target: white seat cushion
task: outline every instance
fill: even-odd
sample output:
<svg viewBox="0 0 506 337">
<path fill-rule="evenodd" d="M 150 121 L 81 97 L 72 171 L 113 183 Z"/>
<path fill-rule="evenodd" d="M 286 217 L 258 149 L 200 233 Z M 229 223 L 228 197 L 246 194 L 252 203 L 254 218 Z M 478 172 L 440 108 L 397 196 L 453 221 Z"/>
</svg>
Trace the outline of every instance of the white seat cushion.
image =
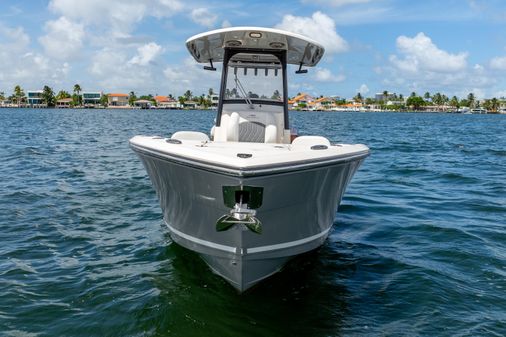
<svg viewBox="0 0 506 337">
<path fill-rule="evenodd" d="M 205 134 L 201 132 L 189 131 L 178 131 L 171 136 L 171 139 L 186 140 L 208 141 L 210 140 L 208 136 Z"/>
<path fill-rule="evenodd" d="M 328 139 L 324 137 L 318 136 L 299 136 L 293 140 L 292 145 L 294 147 L 299 147 L 310 148 L 311 146 L 318 145 L 322 145 L 329 146 L 331 145 Z"/>
<path fill-rule="evenodd" d="M 271 125 L 267 125 L 265 129 L 265 133 L 264 142 L 267 143 L 277 143 L 277 129 L 276 125 L 270 124 Z"/>
<path fill-rule="evenodd" d="M 235 142 L 239 141 L 239 121 L 240 117 L 238 113 L 237 112 L 233 112 L 228 120 L 228 122 L 226 126 L 225 125 L 226 131 L 226 141 L 231 141 Z"/>
</svg>

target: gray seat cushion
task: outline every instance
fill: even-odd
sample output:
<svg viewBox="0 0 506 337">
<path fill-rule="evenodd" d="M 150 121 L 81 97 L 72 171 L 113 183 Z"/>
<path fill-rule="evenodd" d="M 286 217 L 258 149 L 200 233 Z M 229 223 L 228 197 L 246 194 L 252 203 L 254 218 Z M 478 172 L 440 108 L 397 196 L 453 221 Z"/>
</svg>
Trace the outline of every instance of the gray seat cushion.
<svg viewBox="0 0 506 337">
<path fill-rule="evenodd" d="M 255 122 L 243 122 L 239 124 L 239 142 L 254 142 L 263 143 L 265 139 L 265 125 L 261 123 Z"/>
</svg>

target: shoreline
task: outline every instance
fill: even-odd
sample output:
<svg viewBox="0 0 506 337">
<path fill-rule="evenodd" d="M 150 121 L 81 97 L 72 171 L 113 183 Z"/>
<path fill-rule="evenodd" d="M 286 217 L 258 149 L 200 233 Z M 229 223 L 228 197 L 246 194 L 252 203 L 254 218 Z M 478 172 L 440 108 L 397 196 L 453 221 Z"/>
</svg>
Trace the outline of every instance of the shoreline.
<svg viewBox="0 0 506 337">
<path fill-rule="evenodd" d="M 288 109 L 292 112 L 311 113 L 325 112 L 328 113 L 348 113 L 352 112 L 359 113 L 426 113 L 449 114 L 457 114 L 464 115 L 468 114 L 479 115 L 481 114 L 486 115 L 506 115 L 506 110 L 496 111 L 489 111 L 481 113 L 456 111 L 426 110 L 378 110 L 380 109 L 369 110 L 325 109 L 314 110 L 298 109 Z M 136 107 L 122 107 L 118 106 L 98 107 L 50 107 L 10 106 L 4 106 L 0 105 L 0 109 L 38 109 L 61 110 L 157 110 L 180 111 L 216 111 L 216 108 L 176 108 L 152 107 L 148 108 Z"/>
<path fill-rule="evenodd" d="M 201 109 L 195 108 L 159 108 L 157 107 L 145 108 L 126 106 L 128 107 L 120 106 L 96 107 L 41 107 L 19 106 L 0 106 L 0 109 L 38 109 L 61 110 L 147 110 L 145 111 L 154 110 L 183 111 L 216 111 L 216 108 Z M 310 113 L 326 112 L 329 113 L 348 113 L 352 112 L 361 113 L 424 113 L 451 114 L 463 115 L 467 114 L 479 114 L 477 113 L 465 113 L 454 111 L 421 110 L 347 110 L 337 110 L 333 109 L 321 110 L 288 109 L 293 112 Z M 493 112 L 481 113 L 485 115 L 506 115 L 506 112 Z"/>
</svg>

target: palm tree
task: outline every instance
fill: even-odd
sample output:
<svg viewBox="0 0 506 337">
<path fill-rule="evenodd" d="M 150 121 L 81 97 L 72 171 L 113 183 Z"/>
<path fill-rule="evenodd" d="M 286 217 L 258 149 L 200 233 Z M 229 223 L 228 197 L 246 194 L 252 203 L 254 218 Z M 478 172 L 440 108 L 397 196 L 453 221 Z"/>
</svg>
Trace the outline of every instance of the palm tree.
<svg viewBox="0 0 506 337">
<path fill-rule="evenodd" d="M 72 96 L 69 93 L 63 90 L 60 90 L 56 96 L 56 100 L 65 99 L 65 98 L 69 98 Z"/>
<path fill-rule="evenodd" d="M 424 94 L 424 98 L 427 102 L 431 97 L 431 96 L 429 92 L 427 92 Z"/>
<path fill-rule="evenodd" d="M 497 112 L 498 109 L 500 104 L 499 105 L 499 100 L 495 97 L 490 100 L 491 105 L 490 103 L 490 110 L 494 112 Z"/>
<path fill-rule="evenodd" d="M 188 101 L 192 99 L 193 95 L 193 93 L 189 90 L 187 90 L 184 95 L 185 99 Z"/>
<path fill-rule="evenodd" d="M 22 99 L 25 95 L 23 89 L 18 85 L 16 85 L 14 89 L 14 96 L 16 100 L 17 105 L 19 106 Z"/>
<path fill-rule="evenodd" d="M 199 106 L 206 106 L 207 100 L 206 102 L 205 95 L 203 94 L 200 96 L 199 96 L 198 100 Z"/>
<path fill-rule="evenodd" d="M 433 96 L 432 97 L 432 102 L 438 106 L 438 108 L 441 104 L 442 106 L 442 95 L 438 92 Z"/>
<path fill-rule="evenodd" d="M 354 97 L 354 101 L 358 103 L 362 103 L 363 99 L 363 98 L 360 92 Z"/>
<path fill-rule="evenodd" d="M 55 99 L 53 90 L 48 86 L 46 84 L 43 89 L 42 98 L 47 107 L 51 107 L 55 105 Z"/>
<path fill-rule="evenodd" d="M 473 108 L 475 104 L 475 97 L 473 93 L 472 92 L 468 94 L 467 98 L 469 105 L 470 108 Z"/>
<path fill-rule="evenodd" d="M 103 107 L 107 107 L 108 105 L 108 96 L 107 94 L 103 94 L 100 99 L 100 103 Z"/>
<path fill-rule="evenodd" d="M 128 101 L 130 106 L 133 106 L 135 101 L 137 100 L 137 98 L 134 91 L 132 91 L 129 93 L 129 97 Z"/>
<path fill-rule="evenodd" d="M 449 104 L 454 107 L 458 109 L 459 107 L 459 101 L 457 97 L 455 96 L 454 95 L 451 99 Z"/>
<path fill-rule="evenodd" d="M 80 105 L 81 103 L 81 96 L 79 95 L 82 89 L 81 88 L 79 84 L 75 84 L 73 89 L 74 95 L 74 104 L 76 105 Z"/>
<path fill-rule="evenodd" d="M 383 90 L 383 101 L 387 102 L 386 101 L 388 100 L 389 93 L 386 89 L 384 92 Z"/>
<path fill-rule="evenodd" d="M 214 90 L 211 88 L 209 88 L 208 93 L 208 94 L 210 98 L 213 94 L 214 96 Z"/>
<path fill-rule="evenodd" d="M 442 94 L 442 104 L 445 105 L 449 102 L 449 100 L 448 96 L 447 96 L 444 94 Z"/>
</svg>

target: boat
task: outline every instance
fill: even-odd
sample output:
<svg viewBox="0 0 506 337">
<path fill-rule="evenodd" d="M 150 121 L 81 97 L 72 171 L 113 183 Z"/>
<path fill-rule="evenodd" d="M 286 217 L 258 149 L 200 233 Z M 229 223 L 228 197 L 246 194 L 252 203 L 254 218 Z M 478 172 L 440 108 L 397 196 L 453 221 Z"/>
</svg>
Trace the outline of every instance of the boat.
<svg viewBox="0 0 506 337">
<path fill-rule="evenodd" d="M 315 249 L 323 244 L 331 230 L 337 209 L 347 185 L 362 162 L 369 154 L 368 146 L 357 144 L 333 144 L 326 137 L 310 135 L 295 136 L 291 131 L 288 110 L 288 66 L 295 65 L 296 73 L 303 74 L 318 63 L 324 54 L 324 49 L 319 43 L 300 35 L 276 29 L 253 27 L 233 27 L 215 30 L 193 36 L 186 41 L 187 48 L 196 62 L 206 64 L 204 70 L 217 71 L 216 64 L 221 63 L 221 86 L 215 123 L 209 134 L 185 130 L 176 132 L 169 137 L 153 136 L 136 136 L 130 139 L 130 145 L 140 158 L 151 180 L 160 202 L 164 220 L 173 241 L 182 246 L 199 254 L 213 272 L 221 276 L 240 292 L 244 291 L 279 271 L 293 257 Z"/>
<path fill-rule="evenodd" d="M 486 109 L 482 108 L 474 108 L 473 110 L 472 108 L 470 112 L 473 114 L 486 114 L 489 112 Z"/>
</svg>

